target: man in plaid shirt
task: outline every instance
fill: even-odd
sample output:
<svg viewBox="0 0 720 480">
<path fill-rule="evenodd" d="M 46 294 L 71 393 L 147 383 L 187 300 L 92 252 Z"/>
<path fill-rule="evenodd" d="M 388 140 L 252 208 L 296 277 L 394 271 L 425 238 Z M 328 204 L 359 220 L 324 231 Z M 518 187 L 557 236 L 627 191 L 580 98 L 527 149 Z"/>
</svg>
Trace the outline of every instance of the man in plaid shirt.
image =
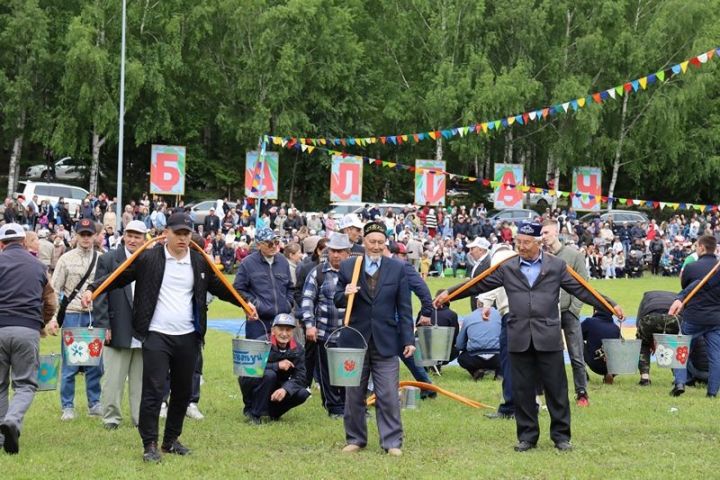
<svg viewBox="0 0 720 480">
<path fill-rule="evenodd" d="M 331 418 L 342 419 L 344 414 L 345 393 L 344 388 L 331 386 L 329 380 L 327 353 L 325 347 L 325 342 L 332 333 L 342 326 L 345 310 L 336 308 L 333 300 L 338 276 L 338 270 L 341 262 L 349 257 L 352 245 L 347 234 L 332 233 L 326 248 L 328 253 L 326 261 L 322 262 L 307 275 L 304 285 L 301 305 L 307 340 L 317 342 L 318 355 L 316 368 L 318 373 L 323 405 Z M 313 371 L 306 374 L 312 375 Z"/>
</svg>

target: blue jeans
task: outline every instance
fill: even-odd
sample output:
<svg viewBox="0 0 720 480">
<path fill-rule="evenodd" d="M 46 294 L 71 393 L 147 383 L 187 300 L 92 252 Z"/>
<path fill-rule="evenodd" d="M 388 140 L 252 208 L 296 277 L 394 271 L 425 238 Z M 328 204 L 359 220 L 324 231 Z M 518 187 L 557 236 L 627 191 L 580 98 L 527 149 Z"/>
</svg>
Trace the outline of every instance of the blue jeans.
<svg viewBox="0 0 720 480">
<path fill-rule="evenodd" d="M 101 389 L 101 378 L 103 374 L 103 368 L 102 363 L 96 367 L 80 367 L 67 365 L 63 360 L 61 372 L 61 382 L 60 391 L 62 408 L 74 408 L 75 384 L 75 377 L 80 371 L 84 372 L 85 377 L 88 406 L 90 408 L 100 403 Z M 87 327 L 89 324 L 89 314 L 85 313 L 73 313 L 67 312 L 62 327 Z"/>
<path fill-rule="evenodd" d="M 709 371 L 707 391 L 708 395 L 716 395 L 720 389 L 720 325 L 701 325 L 693 323 L 686 319 L 682 324 L 682 330 L 683 334 L 690 335 L 694 338 L 701 336 L 705 337 L 709 366 Z M 676 385 L 684 385 L 687 380 L 687 369 L 673 369 L 674 380 Z"/>
<path fill-rule="evenodd" d="M 428 374 L 424 368 L 418 366 L 414 361 L 414 357 L 412 356 L 406 358 L 402 354 L 399 355 L 403 362 L 414 377 L 416 381 L 432 384 L 432 382 Z"/>
<path fill-rule="evenodd" d="M 504 314 L 501 320 L 501 328 L 499 340 L 500 344 L 500 366 L 503 377 L 502 382 L 503 400 L 498 409 L 499 413 L 511 415 L 515 415 L 515 407 L 513 402 L 510 359 L 509 356 L 507 336 L 507 322 L 508 314 Z"/>
</svg>

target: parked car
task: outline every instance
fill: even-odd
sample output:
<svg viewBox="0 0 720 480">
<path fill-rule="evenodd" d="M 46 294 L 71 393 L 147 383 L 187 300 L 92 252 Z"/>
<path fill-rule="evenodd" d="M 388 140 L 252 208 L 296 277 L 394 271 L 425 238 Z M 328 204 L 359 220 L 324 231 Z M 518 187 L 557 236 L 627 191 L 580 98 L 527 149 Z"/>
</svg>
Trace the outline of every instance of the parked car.
<svg viewBox="0 0 720 480">
<path fill-rule="evenodd" d="M 217 205 L 223 201 L 215 200 L 206 200 L 199 202 L 189 204 L 185 206 L 190 208 L 190 215 L 195 225 L 202 224 L 204 223 L 206 217 L 209 213 L 210 208 L 216 208 L 216 214 L 220 219 L 222 221 L 225 215 L 222 209 Z M 236 207 L 236 202 L 226 202 L 231 209 Z"/>
<path fill-rule="evenodd" d="M 87 174 L 87 166 L 84 164 L 70 157 L 65 157 L 54 163 L 54 173 L 48 164 L 37 164 L 29 167 L 26 171 L 26 177 L 29 179 L 41 179 L 45 181 L 60 180 L 76 180 L 85 178 Z"/>
<path fill-rule="evenodd" d="M 69 210 L 72 214 L 76 207 L 80 205 L 85 198 L 89 195 L 88 191 L 80 187 L 58 183 L 51 183 L 27 181 L 19 181 L 17 191 L 14 197 L 17 198 L 21 193 L 27 201 L 32 199 L 34 195 L 38 195 L 38 203 L 47 200 L 51 205 L 55 205 L 60 197 L 63 197 L 65 202 L 69 204 Z"/>
<path fill-rule="evenodd" d="M 604 212 L 591 212 L 586 214 L 579 218 L 579 222 L 590 222 L 598 218 L 604 223 L 609 219 L 612 218 L 613 224 L 618 225 L 628 226 L 639 223 L 645 223 L 649 221 L 647 215 L 641 212 L 625 210 L 611 210 Z"/>
<path fill-rule="evenodd" d="M 488 217 L 492 225 L 495 225 L 500 222 L 510 221 L 516 224 L 533 220 L 539 216 L 537 212 L 527 209 L 507 209 L 498 211 L 489 217 Z"/>
<path fill-rule="evenodd" d="M 389 208 L 392 208 L 394 213 L 400 213 L 408 206 L 403 204 L 385 203 L 357 202 L 339 202 L 337 203 L 332 203 L 326 213 L 335 220 L 338 221 L 344 216 L 348 214 L 353 213 L 360 217 L 363 209 L 366 204 L 370 205 L 370 207 L 377 206 L 380 211 L 382 216 L 384 216 Z"/>
</svg>

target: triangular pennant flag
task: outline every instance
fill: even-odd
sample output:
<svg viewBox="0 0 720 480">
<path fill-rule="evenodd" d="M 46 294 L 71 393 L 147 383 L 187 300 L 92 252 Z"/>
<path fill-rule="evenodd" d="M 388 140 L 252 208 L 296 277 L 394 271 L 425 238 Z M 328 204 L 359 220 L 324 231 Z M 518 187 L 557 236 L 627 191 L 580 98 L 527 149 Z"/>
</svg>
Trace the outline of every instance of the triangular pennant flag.
<svg viewBox="0 0 720 480">
<path fill-rule="evenodd" d="M 418 136 L 420 140 L 421 141 L 426 139 L 427 138 L 427 134 L 425 133 L 419 133 Z"/>
<path fill-rule="evenodd" d="M 404 143 L 402 134 L 400 135 L 395 137 L 398 145 L 402 145 Z"/>
<path fill-rule="evenodd" d="M 522 115 L 518 115 L 514 117 L 515 121 L 516 121 L 523 126 L 524 122 Z"/>
<path fill-rule="evenodd" d="M 605 91 L 601 91 L 603 92 L 600 92 L 600 98 L 604 101 L 608 98 L 609 94 Z"/>
<path fill-rule="evenodd" d="M 672 71 L 675 75 L 677 75 L 684 71 L 681 66 L 681 65 L 678 64 L 671 67 Z"/>
<path fill-rule="evenodd" d="M 490 180 L 488 179 L 482 179 L 482 185 L 486 187 L 490 185 Z"/>
<path fill-rule="evenodd" d="M 684 74 L 687 70 L 689 61 L 684 61 L 686 62 L 682 62 L 680 65 L 682 71 Z"/>
<path fill-rule="evenodd" d="M 545 107 L 547 108 L 542 109 L 542 117 L 545 118 L 548 116 L 549 112 L 549 108 Z"/>
<path fill-rule="evenodd" d="M 490 130 L 493 130 L 496 126 L 495 122 L 489 122 L 487 125 Z"/>
<path fill-rule="evenodd" d="M 418 134 L 413 134 L 413 138 L 416 143 L 420 141 L 420 138 Z"/>
<path fill-rule="evenodd" d="M 383 145 L 386 144 L 386 137 L 382 136 L 380 138 L 381 142 Z"/>
<path fill-rule="evenodd" d="M 312 153 L 316 147 L 314 146 L 308 146 L 307 148 L 307 152 L 310 153 Z"/>
<path fill-rule="evenodd" d="M 565 111 L 563 112 L 567 112 L 569 107 L 569 102 L 566 102 L 562 104 L 562 109 Z"/>
<path fill-rule="evenodd" d="M 597 103 L 600 104 L 602 103 L 602 100 L 599 93 L 596 93 L 592 95 L 593 100 Z"/>
<path fill-rule="evenodd" d="M 692 57 L 694 58 L 690 59 L 690 63 L 696 67 L 698 67 L 699 68 L 703 62 L 700 61 L 699 57 Z"/>
<path fill-rule="evenodd" d="M 320 143 L 323 145 L 326 145 L 327 144 L 327 140 L 325 138 L 321 138 L 323 139 L 320 139 Z"/>
<path fill-rule="evenodd" d="M 533 121 L 535 120 L 537 116 L 537 112 L 535 111 L 531 111 L 533 112 L 529 112 L 528 115 L 530 120 Z"/>
<path fill-rule="evenodd" d="M 403 142 L 407 142 L 408 140 L 408 135 L 402 135 L 402 138 Z"/>
<path fill-rule="evenodd" d="M 436 132 L 432 131 L 427 133 L 429 135 L 431 139 L 436 140 L 437 140 Z"/>
<path fill-rule="evenodd" d="M 628 82 L 623 85 L 623 87 L 624 91 L 629 93 L 632 89 L 632 87 L 631 83 Z"/>
<path fill-rule="evenodd" d="M 460 127 L 462 128 L 458 129 L 458 132 L 461 138 L 463 138 L 465 134 L 465 129 L 464 127 Z"/>
<path fill-rule="evenodd" d="M 522 114 L 523 122 L 525 124 L 527 124 L 529 120 L 529 115 L 527 112 Z"/>
<path fill-rule="evenodd" d="M 712 49 L 706 52 L 706 53 L 708 60 L 711 60 L 715 53 L 715 50 L 712 50 Z"/>
<path fill-rule="evenodd" d="M 509 126 L 508 125 L 508 120 L 507 118 L 500 120 L 500 124 L 505 127 Z"/>
<path fill-rule="evenodd" d="M 521 192 L 526 193 L 530 191 L 530 187 L 524 185 L 519 187 Z"/>
<path fill-rule="evenodd" d="M 300 144 L 302 152 L 305 152 L 307 150 L 308 146 L 303 143 Z"/>
<path fill-rule="evenodd" d="M 624 92 L 624 85 L 622 85 L 615 87 L 615 89 L 616 93 L 620 96 L 622 96 Z"/>
<path fill-rule="evenodd" d="M 483 132 L 487 133 L 488 129 L 488 127 L 492 128 L 492 124 L 484 123 L 483 124 L 482 122 L 481 127 L 483 131 Z"/>
<path fill-rule="evenodd" d="M 639 84 L 638 80 L 634 80 L 630 82 L 633 90 L 634 90 L 636 93 L 639 88 Z"/>
<path fill-rule="evenodd" d="M 281 142 L 281 146 L 284 147 L 287 145 L 287 141 L 284 139 L 282 139 Z"/>
<path fill-rule="evenodd" d="M 582 108 L 586 105 L 586 100 L 583 96 L 583 98 L 579 98 L 576 100 L 579 107 Z"/>
<path fill-rule="evenodd" d="M 452 137 L 453 135 L 451 130 L 443 130 L 442 129 L 441 134 L 445 139 L 448 139 Z"/>
<path fill-rule="evenodd" d="M 645 90 L 647 87 L 647 77 L 643 77 L 638 80 L 638 81 L 643 90 Z"/>
<path fill-rule="evenodd" d="M 506 121 L 506 125 L 512 125 L 515 121 L 515 117 L 508 117 L 504 120 Z"/>
<path fill-rule="evenodd" d="M 662 71 L 659 71 L 655 74 L 660 81 L 663 82 L 664 82 L 665 78 L 665 72 L 661 70 Z"/>
<path fill-rule="evenodd" d="M 468 181 L 472 182 L 476 182 L 477 180 L 477 178 L 473 177 L 465 177 Z"/>
<path fill-rule="evenodd" d="M 659 202 L 660 208 L 663 209 L 665 208 L 667 204 L 664 202 Z"/>
<path fill-rule="evenodd" d="M 578 104 L 577 100 L 572 100 L 570 103 L 571 108 L 575 111 L 577 111 L 579 107 Z"/>
<path fill-rule="evenodd" d="M 656 74 L 650 74 L 649 76 L 648 74 L 647 81 L 648 85 L 652 85 L 656 83 L 657 79 L 657 78 Z"/>
<path fill-rule="evenodd" d="M 611 89 L 613 88 L 606 90 L 607 94 L 613 99 L 617 98 L 616 97 L 616 93 L 615 89 Z"/>
</svg>

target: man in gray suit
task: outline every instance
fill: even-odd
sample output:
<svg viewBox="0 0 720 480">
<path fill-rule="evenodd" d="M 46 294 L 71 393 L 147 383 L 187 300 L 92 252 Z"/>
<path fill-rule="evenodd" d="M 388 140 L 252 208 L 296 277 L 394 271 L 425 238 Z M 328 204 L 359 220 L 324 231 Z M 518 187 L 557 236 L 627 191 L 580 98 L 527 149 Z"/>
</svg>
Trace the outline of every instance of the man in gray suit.
<svg viewBox="0 0 720 480">
<path fill-rule="evenodd" d="M 141 397 L 143 365 L 141 343 L 132 336 L 133 297 L 135 282 L 122 288 L 101 295 L 92 303 L 96 327 L 107 328 L 106 339 L 106 347 L 103 354 L 105 370 L 102 383 L 101 406 L 104 427 L 109 430 L 117 429 L 122 419 L 120 406 L 126 378 L 128 379 L 131 420 L 136 427 L 139 421 L 139 410 Z M 140 247 L 144 242 L 147 227 L 142 221 L 133 220 L 126 226 L 123 238 L 123 244 L 101 256 L 98 261 L 96 276 L 100 278 L 112 272 Z"/>
<path fill-rule="evenodd" d="M 598 309 L 605 309 L 604 305 L 572 277 L 564 261 L 541 250 L 541 225 L 534 223 L 524 223 L 518 229 L 516 244 L 519 255 L 508 260 L 484 279 L 460 294 L 457 298 L 472 296 L 503 286 L 508 297 L 509 317 L 507 322 L 508 348 L 510 353 L 513 399 L 516 405 L 517 443 L 515 451 L 522 452 L 535 448 L 539 437 L 538 413 L 535 401 L 536 385 L 541 382 L 545 390 L 548 408 L 551 418 L 550 436 L 559 451 L 571 450 L 570 410 L 567 389 L 567 378 L 565 373 L 559 304 L 559 294 L 561 288 Z M 436 306 L 447 303 L 449 293 L 446 289 L 434 301 Z M 614 308 L 614 313 L 623 319 L 622 309 L 611 300 L 606 298 Z M 454 291 L 459 285 L 449 289 Z"/>
</svg>

